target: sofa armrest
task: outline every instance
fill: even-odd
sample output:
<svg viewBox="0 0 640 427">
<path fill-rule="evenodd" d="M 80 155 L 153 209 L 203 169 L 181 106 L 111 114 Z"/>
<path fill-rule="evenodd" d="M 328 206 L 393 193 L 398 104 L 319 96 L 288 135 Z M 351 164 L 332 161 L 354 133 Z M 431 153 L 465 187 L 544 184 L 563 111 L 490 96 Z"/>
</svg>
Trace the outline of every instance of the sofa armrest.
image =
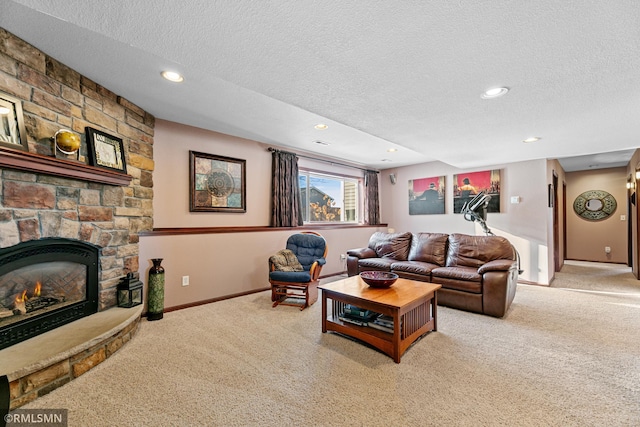
<svg viewBox="0 0 640 427">
<path fill-rule="evenodd" d="M 483 276 L 483 291 L 482 295 L 483 301 L 483 313 L 489 315 L 500 318 L 504 316 L 509 308 L 515 296 L 517 285 L 518 272 L 516 263 L 514 260 L 513 267 L 506 271 L 492 271 L 486 272 Z"/>
<path fill-rule="evenodd" d="M 377 258 L 378 256 L 374 250 L 368 247 L 366 248 L 351 249 L 347 251 L 347 273 L 349 277 L 354 276 L 359 274 L 359 269 L 358 262 L 360 259 L 373 258 Z"/>
<path fill-rule="evenodd" d="M 351 256 L 355 257 L 359 259 L 371 258 L 375 258 L 379 256 L 376 253 L 373 249 L 366 247 L 368 248 L 364 248 L 352 249 L 348 250 L 347 253 L 350 257 Z"/>
<path fill-rule="evenodd" d="M 513 260 L 505 259 L 498 259 L 487 262 L 478 268 L 478 274 L 483 274 L 487 272 L 494 271 L 508 271 L 512 268 L 517 268 L 517 261 Z"/>
</svg>

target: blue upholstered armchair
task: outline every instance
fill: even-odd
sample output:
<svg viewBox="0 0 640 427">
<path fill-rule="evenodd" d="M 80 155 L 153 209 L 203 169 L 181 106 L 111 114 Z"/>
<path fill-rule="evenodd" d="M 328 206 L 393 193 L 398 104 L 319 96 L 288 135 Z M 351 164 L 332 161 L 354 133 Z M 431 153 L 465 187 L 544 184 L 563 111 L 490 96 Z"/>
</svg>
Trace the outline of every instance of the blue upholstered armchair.
<svg viewBox="0 0 640 427">
<path fill-rule="evenodd" d="M 269 258 L 269 281 L 271 285 L 271 297 L 274 308 L 278 305 L 288 305 L 299 306 L 301 310 L 315 303 L 318 297 L 318 281 L 322 267 L 326 262 L 326 256 L 328 249 L 325 239 L 319 234 L 314 232 L 302 232 L 288 237 L 285 249 L 280 251 Z"/>
</svg>

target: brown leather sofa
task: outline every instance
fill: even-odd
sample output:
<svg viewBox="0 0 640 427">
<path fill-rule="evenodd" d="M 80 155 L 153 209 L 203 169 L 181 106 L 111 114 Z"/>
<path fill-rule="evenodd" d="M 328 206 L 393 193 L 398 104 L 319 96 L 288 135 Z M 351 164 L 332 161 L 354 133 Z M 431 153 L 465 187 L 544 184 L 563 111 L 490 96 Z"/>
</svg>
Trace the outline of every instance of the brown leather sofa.
<svg viewBox="0 0 640 427">
<path fill-rule="evenodd" d="M 347 269 L 349 277 L 364 271 L 372 270 L 393 272 L 403 278 L 440 284 L 442 288 L 437 293 L 438 304 L 468 311 L 490 315 L 496 317 L 504 317 L 515 296 L 518 273 L 517 252 L 508 240 L 498 236 L 474 236 L 462 234 L 422 233 L 387 233 L 377 232 L 372 235 L 366 248 L 347 250 Z"/>
</svg>

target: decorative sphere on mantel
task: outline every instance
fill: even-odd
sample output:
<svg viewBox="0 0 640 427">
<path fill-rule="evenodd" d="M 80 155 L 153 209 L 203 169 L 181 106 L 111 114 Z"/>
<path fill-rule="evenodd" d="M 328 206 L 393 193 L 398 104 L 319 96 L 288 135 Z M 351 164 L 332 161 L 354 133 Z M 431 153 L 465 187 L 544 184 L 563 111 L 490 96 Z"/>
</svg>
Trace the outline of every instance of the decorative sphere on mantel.
<svg viewBox="0 0 640 427">
<path fill-rule="evenodd" d="M 65 154 L 75 154 L 79 149 L 81 145 L 81 141 L 80 136 L 73 132 L 65 129 L 61 129 L 55 133 L 54 138 L 55 144 L 58 150 Z"/>
</svg>

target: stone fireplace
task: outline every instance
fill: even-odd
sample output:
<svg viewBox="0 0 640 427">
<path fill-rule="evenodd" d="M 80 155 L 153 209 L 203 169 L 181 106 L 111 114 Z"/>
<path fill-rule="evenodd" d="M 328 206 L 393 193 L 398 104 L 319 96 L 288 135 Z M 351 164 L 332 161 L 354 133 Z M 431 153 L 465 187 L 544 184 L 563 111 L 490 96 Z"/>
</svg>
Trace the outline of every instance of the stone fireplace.
<svg viewBox="0 0 640 427">
<path fill-rule="evenodd" d="M 0 350 L 73 321 L 97 312 L 98 302 L 98 270 L 99 248 L 83 242 L 66 239 L 53 238 L 26 242 L 4 249 L 0 249 Z"/>
<path fill-rule="evenodd" d="M 6 249 L 22 243 L 44 239 L 61 238 L 83 242 L 100 248 L 97 263 L 97 311 L 116 306 L 116 288 L 120 279 L 130 272 L 139 271 L 139 232 L 153 229 L 153 193 L 152 186 L 154 117 L 130 102 L 87 78 L 8 32 L 0 27 L 0 90 L 18 99 L 22 103 L 28 147 L 26 151 L 0 147 L 0 249 Z M 94 128 L 122 139 L 127 167 L 125 173 L 88 165 L 85 127 Z M 82 141 L 79 159 L 56 158 L 51 138 L 60 129 L 68 129 L 80 136 Z"/>
<path fill-rule="evenodd" d="M 6 31 L 0 27 L 0 91 L 21 101 L 28 146 L 25 151 L 0 146 L 0 257 L 28 247 L 26 252 L 0 265 L 0 375 L 7 374 L 11 383 L 11 407 L 15 408 L 73 379 L 112 354 L 135 332 L 141 309 L 123 312 L 127 322 L 120 321 L 115 299 L 118 282 L 129 273 L 139 271 L 139 233 L 153 229 L 153 139 L 155 118 L 139 107 Z M 126 164 L 125 173 L 88 165 L 88 150 L 85 134 L 87 126 L 122 139 Z M 99 337 L 88 337 L 83 344 L 73 341 L 73 349 L 60 349 L 57 354 L 32 361 L 30 356 L 49 346 L 40 340 L 78 323 L 70 321 L 77 315 L 85 315 L 80 319 L 93 331 L 101 331 Z M 80 136 L 82 141 L 78 159 L 57 158 L 51 138 L 59 129 L 68 129 Z M 50 248 L 59 239 L 74 248 L 70 253 L 51 253 Z M 30 338 L 31 331 L 54 327 L 47 333 Z M 77 330 L 68 334 L 73 338 L 78 336 Z"/>
</svg>

